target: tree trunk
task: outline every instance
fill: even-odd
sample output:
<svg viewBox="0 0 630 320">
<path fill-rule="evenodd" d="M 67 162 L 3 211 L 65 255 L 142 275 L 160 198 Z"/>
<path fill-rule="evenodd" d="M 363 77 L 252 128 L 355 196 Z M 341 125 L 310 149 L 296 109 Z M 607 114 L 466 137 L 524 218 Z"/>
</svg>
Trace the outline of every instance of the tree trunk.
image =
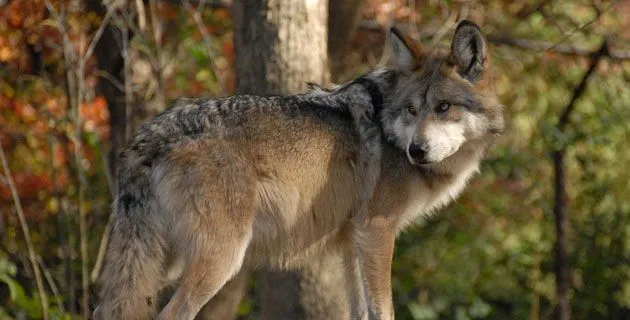
<svg viewBox="0 0 630 320">
<path fill-rule="evenodd" d="M 234 40 L 236 60 L 237 91 L 241 93 L 258 94 L 289 94 L 304 91 L 307 81 L 319 83 L 327 82 L 329 78 L 327 51 L 327 1 L 323 0 L 265 0 L 261 1 L 249 1 L 246 6 L 241 0 L 233 2 Z"/>
<path fill-rule="evenodd" d="M 556 291 L 558 303 L 556 310 L 556 319 L 561 320 L 571 320 L 571 302 L 569 297 L 570 281 L 570 268 L 568 258 L 568 245 L 569 241 L 567 232 L 569 228 L 569 219 L 567 211 L 566 172 L 565 156 L 566 154 L 566 145 L 564 145 L 553 152 L 554 174 L 554 212 L 556 233 L 554 270 L 556 275 Z M 566 135 L 566 129 L 570 122 L 570 116 L 574 110 L 577 102 L 585 92 L 589 79 L 594 73 L 601 58 L 609 54 L 608 43 L 604 41 L 599 50 L 591 55 L 591 59 L 589 67 L 583 76 L 580 82 L 574 89 L 571 99 L 560 116 L 556 129 L 562 135 Z"/>
<path fill-rule="evenodd" d="M 570 320 L 571 316 L 570 301 L 568 296 L 569 282 L 569 272 L 567 246 L 567 230 L 569 226 L 569 222 L 566 211 L 567 199 L 565 184 L 565 148 L 555 151 L 553 156 L 555 173 L 554 179 L 555 197 L 554 211 L 556 232 L 555 255 L 555 263 L 554 267 L 556 275 L 556 290 L 558 302 L 557 309 L 557 320 Z"/>
<path fill-rule="evenodd" d="M 324 0 L 265 0 L 248 2 L 238 1 L 233 2 L 233 9 L 236 61 L 237 89 L 239 93 L 262 94 L 292 94 L 305 90 L 307 82 L 326 83 L 329 79 L 327 41 L 328 1 Z M 339 319 L 349 313 L 345 289 L 338 284 L 343 282 L 343 271 L 338 261 L 339 257 L 331 256 L 318 261 L 302 272 L 262 272 L 259 276 L 259 285 L 258 292 L 261 309 L 261 319 Z"/>
<path fill-rule="evenodd" d="M 357 30 L 361 17 L 362 10 L 365 0 L 339 0 L 337 1 L 330 1 L 329 6 L 329 16 L 328 21 L 329 25 L 328 44 L 328 51 L 333 81 L 337 81 L 337 78 L 343 75 L 348 65 L 346 61 L 347 54 Z"/>
</svg>

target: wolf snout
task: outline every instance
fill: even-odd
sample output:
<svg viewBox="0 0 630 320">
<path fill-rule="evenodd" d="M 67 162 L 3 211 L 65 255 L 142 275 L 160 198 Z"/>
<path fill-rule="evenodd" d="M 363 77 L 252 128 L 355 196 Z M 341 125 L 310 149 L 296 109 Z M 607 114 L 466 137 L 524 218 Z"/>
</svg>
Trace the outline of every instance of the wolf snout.
<svg viewBox="0 0 630 320">
<path fill-rule="evenodd" d="M 427 144 L 421 143 L 411 143 L 408 148 L 408 152 L 410 157 L 415 161 L 419 163 L 421 163 L 425 162 L 425 160 L 428 150 L 429 149 Z"/>
</svg>

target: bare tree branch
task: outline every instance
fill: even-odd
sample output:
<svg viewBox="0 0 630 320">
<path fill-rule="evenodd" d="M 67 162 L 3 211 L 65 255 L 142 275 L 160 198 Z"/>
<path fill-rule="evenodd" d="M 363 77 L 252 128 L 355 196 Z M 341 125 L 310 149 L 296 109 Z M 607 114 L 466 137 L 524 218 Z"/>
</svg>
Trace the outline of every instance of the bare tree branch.
<svg viewBox="0 0 630 320">
<path fill-rule="evenodd" d="M 583 94 L 586 88 L 587 81 L 594 72 L 598 64 L 602 57 L 608 56 L 608 42 L 604 41 L 599 50 L 595 53 L 591 55 L 591 62 L 586 72 L 578 85 L 574 90 L 573 94 L 569 103 L 564 110 L 561 115 L 557 126 L 558 130 L 563 131 L 569 122 L 569 117 L 573 111 L 575 107 L 576 102 Z"/>
<path fill-rule="evenodd" d="M 109 214 L 108 220 L 100 241 L 98 250 L 96 258 L 94 265 L 90 274 L 90 279 L 91 283 L 95 283 L 97 281 L 101 271 L 104 261 L 105 254 L 107 250 L 108 245 L 115 212 L 113 211 Z M 115 189 L 114 184 L 106 158 L 104 150 L 101 149 L 99 151 L 102 156 L 102 160 L 104 167 L 104 172 L 107 182 L 108 188 L 113 199 L 115 196 Z M 103 144 L 99 142 L 97 144 L 100 148 Z M 130 81 L 125 78 L 125 82 Z"/>
<path fill-rule="evenodd" d="M 65 317 L 66 312 L 64 306 L 63 307 L 63 302 L 61 294 L 56 284 L 52 275 L 41 257 L 42 256 L 38 256 L 38 261 L 42 271 L 47 281 L 49 286 L 52 291 L 58 306 L 60 310 L 64 315 Z"/>
<path fill-rule="evenodd" d="M 514 37 L 506 33 L 500 34 L 491 34 L 487 35 L 488 42 L 497 45 L 505 45 L 522 49 L 543 52 L 551 52 L 565 55 L 589 57 L 598 52 L 596 50 L 564 44 L 535 40 L 526 39 Z M 630 60 L 630 51 L 617 50 L 609 48 L 603 56 L 617 61 Z M 385 27 L 375 21 L 365 20 L 360 23 L 360 27 L 365 30 L 377 32 L 385 32 Z M 419 28 L 418 33 L 419 38 L 424 39 L 433 37 L 440 29 L 439 27 L 431 26 Z M 410 32 L 413 28 L 408 24 L 395 24 L 395 26 L 404 32 Z"/>
<path fill-rule="evenodd" d="M 216 80 L 216 74 L 215 70 L 217 69 L 212 56 L 212 43 L 201 16 L 200 10 L 202 9 L 202 6 L 205 6 L 205 1 L 201 1 L 196 9 L 194 9 L 189 0 L 183 0 L 183 4 L 185 8 L 189 13 L 193 19 L 197 27 L 202 36 L 203 41 L 206 49 L 206 52 L 213 67 L 212 73 Z"/>
<path fill-rule="evenodd" d="M 140 30 L 143 31 L 146 27 L 146 15 L 145 6 L 142 0 L 136 0 L 135 3 L 136 3 L 136 7 L 138 14 L 138 25 Z"/>
<path fill-rule="evenodd" d="M 94 50 L 104 31 L 107 26 L 112 15 L 114 11 L 112 8 L 108 8 L 107 12 L 105 16 L 101 22 L 94 36 L 87 49 L 85 54 L 82 58 L 80 62 L 84 65 L 91 56 Z"/>
<path fill-rule="evenodd" d="M 80 242 L 81 270 L 82 295 L 81 302 L 81 309 L 83 317 L 87 320 L 90 311 L 89 304 L 89 280 L 87 232 L 87 213 L 84 206 L 86 185 L 87 185 L 83 164 L 82 143 L 82 120 L 80 115 L 79 106 L 83 102 L 85 94 L 85 68 L 86 62 L 93 52 L 105 29 L 114 10 L 109 9 L 89 45 L 85 55 L 78 57 L 74 54 L 73 47 L 66 31 L 66 22 L 62 14 L 60 15 L 49 0 L 46 0 L 46 6 L 56 20 L 59 31 L 63 38 L 63 54 L 66 67 L 67 93 L 70 103 L 73 116 L 74 134 L 69 137 L 75 145 L 74 156 L 78 181 L 79 238 Z M 80 40 L 83 44 L 84 39 L 82 34 Z"/>
<path fill-rule="evenodd" d="M 596 6 L 594 6 L 596 10 L 596 16 L 592 19 L 581 26 L 572 30 L 572 31 L 565 35 L 561 40 L 556 43 L 551 47 L 548 49 L 552 49 L 557 46 L 562 44 L 571 37 L 578 32 L 580 32 L 588 28 L 593 24 L 599 20 L 602 14 L 606 12 L 615 6 L 618 1 L 618 0 L 612 2 L 609 6 L 601 10 Z"/>
<path fill-rule="evenodd" d="M 121 82 L 116 79 L 115 78 L 112 74 L 106 71 L 102 70 L 96 70 L 95 75 L 99 77 L 103 78 L 107 80 L 117 89 L 121 92 L 125 92 L 124 86 Z"/>
<path fill-rule="evenodd" d="M 161 6 L 161 0 L 149 0 L 149 9 L 151 17 L 151 25 L 153 37 L 154 51 L 155 58 L 150 61 L 154 61 L 153 66 L 154 71 L 157 77 L 157 97 L 161 108 L 163 108 L 166 104 L 165 84 L 164 73 L 164 61 L 162 53 L 162 44 L 163 26 L 158 14 L 158 10 Z"/>
<path fill-rule="evenodd" d="M 501 45 L 505 45 L 530 50 L 552 52 L 565 55 L 589 57 L 598 52 L 591 49 L 582 48 L 563 44 L 557 45 L 549 42 L 516 38 L 511 37 L 507 35 L 489 35 L 487 38 L 490 43 Z M 630 60 L 630 51 L 622 51 L 620 50 L 608 49 L 602 57 L 607 57 L 617 61 L 626 60 Z"/>
<path fill-rule="evenodd" d="M 0 160 L 2 164 L 4 175 L 6 179 L 13 198 L 14 204 L 22 231 L 24 235 L 29 257 L 29 260 L 35 277 L 36 285 L 40 301 L 40 306 L 42 314 L 42 318 L 46 320 L 49 318 L 48 314 L 49 304 L 47 294 L 46 294 L 42 277 L 37 261 L 37 257 L 31 239 L 30 230 L 26 221 L 25 217 L 16 187 L 10 171 L 7 159 L 4 152 L 4 148 L 0 144 Z"/>
</svg>

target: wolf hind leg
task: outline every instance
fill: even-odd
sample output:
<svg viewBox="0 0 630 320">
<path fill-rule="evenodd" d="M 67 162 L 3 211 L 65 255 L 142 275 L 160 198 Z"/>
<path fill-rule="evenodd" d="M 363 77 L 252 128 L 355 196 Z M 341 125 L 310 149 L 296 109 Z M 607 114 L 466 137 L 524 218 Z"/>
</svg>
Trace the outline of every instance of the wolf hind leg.
<svg viewBox="0 0 630 320">
<path fill-rule="evenodd" d="M 157 319 L 193 319 L 205 304 L 231 279 L 239 272 L 251 237 L 251 230 L 248 232 L 241 234 L 232 234 L 228 237 L 223 237 L 222 241 L 211 240 L 203 235 L 198 235 L 193 238 L 190 244 L 193 250 L 189 250 L 186 269 L 174 294 Z"/>
<path fill-rule="evenodd" d="M 249 163 L 232 148 L 220 141 L 204 140 L 182 144 L 175 150 L 165 164 L 164 175 L 156 180 L 156 187 L 163 200 L 163 206 L 173 218 L 170 232 L 174 255 L 184 262 L 183 272 L 173 296 L 158 316 L 158 319 L 193 319 L 203 306 L 239 271 L 252 236 L 256 202 L 256 175 Z M 209 154 L 198 150 L 214 150 Z"/>
</svg>

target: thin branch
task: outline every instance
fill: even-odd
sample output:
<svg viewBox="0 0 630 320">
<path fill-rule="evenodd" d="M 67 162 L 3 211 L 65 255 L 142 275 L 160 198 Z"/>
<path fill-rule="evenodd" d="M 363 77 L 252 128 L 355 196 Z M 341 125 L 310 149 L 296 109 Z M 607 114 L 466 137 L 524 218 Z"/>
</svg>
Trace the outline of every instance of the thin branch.
<svg viewBox="0 0 630 320">
<path fill-rule="evenodd" d="M 110 236 L 113 223 L 115 215 L 115 211 L 112 211 L 109 216 L 103 235 L 102 234 L 96 259 L 94 266 L 90 275 L 90 279 L 93 284 L 98 280 L 104 262 L 105 254 L 107 250 Z"/>
<path fill-rule="evenodd" d="M 58 306 L 59 307 L 61 312 L 65 315 L 66 313 L 65 309 L 63 305 L 63 302 L 61 294 L 57 286 L 54 281 L 54 279 L 52 275 L 41 257 L 42 256 L 38 256 L 38 261 L 42 271 L 48 283 L 48 284 L 52 291 Z"/>
<path fill-rule="evenodd" d="M 576 101 L 582 96 L 585 91 L 587 82 L 590 77 L 594 72 L 601 58 L 608 55 L 608 42 L 604 41 L 599 50 L 591 56 L 591 62 L 588 69 L 578 85 L 574 90 L 572 97 L 569 103 L 564 110 L 561 115 L 557 126 L 558 130 L 563 131 L 569 122 L 569 118 L 571 114 L 575 107 Z"/>
<path fill-rule="evenodd" d="M 95 75 L 99 77 L 103 78 L 107 80 L 117 89 L 121 92 L 124 92 L 124 88 L 123 84 L 116 79 L 115 78 L 112 74 L 106 71 L 100 69 L 95 71 Z"/>
<path fill-rule="evenodd" d="M 80 63 L 84 65 L 91 56 L 103 33 L 108 24 L 111 17 L 115 10 L 108 8 L 107 12 L 95 34 L 87 49 L 85 54 L 81 60 Z"/>
<path fill-rule="evenodd" d="M 441 28 L 436 32 L 432 38 L 430 46 L 432 47 L 436 46 L 447 33 L 454 25 L 456 22 L 457 16 L 457 12 L 453 11 L 449 16 L 447 20 L 443 24 Z"/>
<path fill-rule="evenodd" d="M 137 11 L 138 13 L 138 25 L 140 30 L 143 31 L 146 27 L 146 12 L 144 2 L 141 0 L 136 0 L 135 2 Z"/>
<path fill-rule="evenodd" d="M 599 20 L 602 14 L 606 12 L 612 8 L 617 4 L 618 0 L 614 1 L 607 7 L 602 10 L 597 10 L 597 7 L 596 10 L 596 15 L 595 17 L 578 28 L 574 29 L 569 33 L 567 34 L 559 41 L 551 47 L 548 50 L 552 49 L 557 46 L 560 45 L 573 36 L 575 33 L 583 31 L 590 27 L 593 24 Z"/>
<path fill-rule="evenodd" d="M 205 9 L 206 1 L 204 0 L 200 0 L 197 6 L 196 11 L 199 14 Z"/>
<path fill-rule="evenodd" d="M 488 42 L 497 45 L 504 45 L 527 50 L 542 52 L 551 52 L 564 55 L 590 57 L 596 52 L 591 49 L 564 44 L 560 44 L 544 41 L 526 39 L 514 37 L 506 33 L 500 34 L 490 34 L 486 36 Z M 610 58 L 617 61 L 630 60 L 630 51 L 617 50 L 610 48 L 603 57 Z M 365 20 L 360 23 L 360 28 L 370 31 L 379 32 L 383 32 L 386 28 L 377 22 L 370 20 Z M 418 33 L 419 39 L 425 39 L 433 37 L 437 33 L 440 28 L 432 26 L 427 26 L 419 29 Z M 411 26 L 407 24 L 394 24 L 397 28 L 406 33 L 412 30 Z"/>
<path fill-rule="evenodd" d="M 134 36 L 137 36 L 142 38 L 142 40 L 145 40 L 143 35 L 144 33 L 138 28 L 134 22 L 134 19 L 133 14 L 126 10 L 119 13 L 117 11 L 116 16 L 118 19 L 118 21 L 122 21 L 121 23 L 125 24 L 125 26 L 131 30 Z"/>
<path fill-rule="evenodd" d="M 79 107 L 84 100 L 85 72 L 85 63 L 80 63 L 75 74 L 77 87 L 76 96 L 76 108 L 74 111 L 74 125 L 75 133 L 72 138 L 75 145 L 75 163 L 77 172 L 78 184 L 79 229 L 81 261 L 82 301 L 81 305 L 84 318 L 88 320 L 89 314 L 89 286 L 88 263 L 87 226 L 87 214 L 84 204 L 85 200 L 86 178 L 83 166 L 83 153 L 82 128 L 83 124 L 81 119 Z M 83 41 L 83 36 L 80 40 Z"/>
<path fill-rule="evenodd" d="M 90 274 L 90 279 L 91 283 L 95 283 L 98 280 L 104 261 L 105 254 L 107 250 L 110 235 L 115 213 L 113 210 L 109 215 L 108 220 L 100 241 L 98 250 L 96 258 L 94 265 Z M 115 197 L 115 189 L 114 182 L 111 176 L 110 171 L 107 160 L 105 158 L 105 153 L 102 147 L 103 143 L 99 140 L 96 145 L 98 146 L 104 168 L 104 172 L 109 191 L 112 198 Z M 130 81 L 125 78 L 125 82 Z"/>
<path fill-rule="evenodd" d="M 132 120 L 131 122 L 132 114 L 133 93 L 132 90 L 132 76 L 129 61 L 129 28 L 124 23 L 123 26 L 120 30 L 122 34 L 122 47 L 123 69 L 124 84 L 125 106 L 125 130 L 124 141 L 128 140 L 131 134 L 132 128 Z"/>
<path fill-rule="evenodd" d="M 553 43 L 544 41 L 532 40 L 519 38 L 515 38 L 505 34 L 501 35 L 494 35 L 492 34 L 487 36 L 488 42 L 498 45 L 506 45 L 519 48 L 524 49 L 542 52 L 551 52 L 565 55 L 591 57 L 594 52 L 592 49 L 581 48 L 564 44 L 557 45 Z M 630 51 L 619 51 L 611 49 L 607 51 L 605 56 L 615 60 L 626 60 L 630 59 Z"/>
<path fill-rule="evenodd" d="M 47 295 L 45 291 L 44 285 L 40 269 L 37 263 L 37 257 L 31 239 L 30 230 L 26 221 L 25 217 L 16 187 L 10 171 L 9 165 L 4 152 L 4 148 L 0 145 L 0 159 L 7 182 L 13 198 L 15 208 L 17 213 L 21 228 L 25 238 L 30 262 L 35 277 L 36 285 L 40 301 L 40 306 L 42 314 L 42 318 L 46 320 L 50 317 L 48 317 L 49 304 Z"/>
<path fill-rule="evenodd" d="M 204 44 L 206 48 L 207 54 L 213 66 L 213 74 L 216 79 L 216 74 L 215 70 L 217 69 L 212 56 L 212 49 L 211 40 L 203 21 L 199 10 L 202 5 L 205 5 L 205 1 L 200 2 L 196 11 L 192 6 L 188 0 L 183 0 L 184 7 L 189 13 L 195 22 L 198 29 L 202 36 Z"/>
<path fill-rule="evenodd" d="M 76 59 L 73 48 L 72 43 L 69 38 L 65 27 L 65 23 L 63 23 L 65 14 L 64 6 L 62 1 L 61 5 L 62 13 L 57 12 L 50 0 L 45 0 L 45 4 L 47 8 L 51 14 L 55 19 L 57 23 L 57 28 L 63 38 L 63 45 L 62 49 L 65 51 L 69 45 L 68 53 L 70 56 L 70 60 L 74 61 Z"/>
<path fill-rule="evenodd" d="M 149 7 L 151 18 L 152 33 L 154 38 L 155 59 L 150 60 L 157 62 L 153 67 L 157 77 L 158 97 L 161 109 L 166 105 L 164 70 L 162 51 L 162 41 L 163 27 L 158 14 L 158 10 L 160 6 L 160 0 L 149 0 Z"/>
</svg>

